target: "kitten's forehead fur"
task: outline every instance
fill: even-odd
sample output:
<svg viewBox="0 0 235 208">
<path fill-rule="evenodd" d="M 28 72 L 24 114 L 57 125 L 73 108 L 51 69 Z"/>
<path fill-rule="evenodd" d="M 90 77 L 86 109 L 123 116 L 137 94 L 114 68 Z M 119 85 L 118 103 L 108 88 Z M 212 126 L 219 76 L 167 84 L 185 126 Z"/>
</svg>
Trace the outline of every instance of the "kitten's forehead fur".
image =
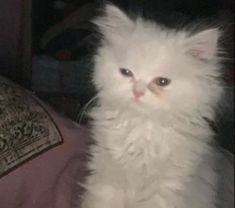
<svg viewBox="0 0 235 208">
<path fill-rule="evenodd" d="M 152 21 L 145 20 L 140 16 L 138 16 L 134 19 L 129 17 L 122 11 L 118 8 L 111 4 L 107 4 L 104 10 L 104 15 L 98 18 L 93 21 L 98 27 L 99 31 L 103 34 L 105 40 L 110 43 L 117 44 L 122 42 L 123 44 L 127 42 L 136 44 L 138 41 L 138 45 L 145 44 L 143 45 L 157 43 L 161 45 L 169 46 L 169 45 L 173 46 L 177 45 L 183 46 L 184 44 L 193 47 L 193 44 L 203 43 L 208 48 L 204 48 L 210 57 L 204 57 L 207 58 L 213 58 L 217 51 L 217 43 L 221 32 L 217 28 L 203 29 L 203 31 L 197 31 L 192 25 L 191 28 L 193 29 L 188 28 L 178 29 L 170 29 L 163 26 Z"/>
<path fill-rule="evenodd" d="M 138 80 L 142 80 L 147 84 L 156 77 L 163 76 L 171 79 L 172 83 L 168 90 L 163 93 L 161 97 L 157 97 L 149 93 L 143 98 L 143 102 L 147 106 L 141 106 L 152 111 L 166 107 L 172 111 L 174 110 L 180 113 L 189 113 L 201 112 L 201 114 L 210 114 L 221 96 L 222 91 L 221 86 L 216 77 L 220 77 L 220 68 L 218 56 L 218 40 L 220 36 L 220 31 L 216 28 L 212 28 L 201 31 L 194 34 L 190 31 L 184 30 L 176 30 L 168 29 L 153 22 L 144 20 L 141 16 L 134 19 L 130 18 L 118 8 L 110 4 L 105 7 L 105 14 L 94 21 L 103 37 L 103 41 L 101 46 L 98 50 L 95 60 L 95 64 L 94 81 L 96 86 L 100 91 L 100 99 L 107 102 L 117 103 L 117 107 L 124 105 L 133 105 L 130 101 L 132 97 L 131 84 L 129 80 L 121 76 L 119 72 L 120 67 L 127 68 L 133 72 Z M 205 116 L 213 117 L 212 114 Z"/>
</svg>

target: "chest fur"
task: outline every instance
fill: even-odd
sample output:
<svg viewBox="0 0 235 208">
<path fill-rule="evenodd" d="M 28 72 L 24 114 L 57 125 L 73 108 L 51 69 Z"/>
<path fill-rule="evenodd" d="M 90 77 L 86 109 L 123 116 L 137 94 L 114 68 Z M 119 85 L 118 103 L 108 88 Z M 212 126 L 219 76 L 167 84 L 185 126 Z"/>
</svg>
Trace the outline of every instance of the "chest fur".
<svg viewBox="0 0 235 208">
<path fill-rule="evenodd" d="M 121 114 L 112 116 L 108 119 L 96 120 L 97 125 L 95 125 L 94 131 L 97 142 L 103 147 L 105 147 L 108 152 L 113 159 L 124 167 L 142 168 L 144 167 L 151 172 L 154 171 L 155 167 L 161 167 L 165 169 L 168 164 L 174 164 L 177 166 L 188 166 L 200 160 L 200 158 L 206 151 L 205 147 L 206 147 L 205 143 L 189 135 L 191 134 L 185 135 L 176 130 L 174 125 L 164 125 L 153 120 L 146 118 L 134 117 L 129 114 Z"/>
</svg>

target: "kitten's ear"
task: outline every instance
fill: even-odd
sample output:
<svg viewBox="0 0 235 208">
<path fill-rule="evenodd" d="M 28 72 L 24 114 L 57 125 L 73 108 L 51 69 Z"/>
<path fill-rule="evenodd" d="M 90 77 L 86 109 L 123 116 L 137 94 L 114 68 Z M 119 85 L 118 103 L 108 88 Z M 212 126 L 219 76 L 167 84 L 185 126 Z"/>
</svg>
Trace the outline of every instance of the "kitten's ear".
<svg viewBox="0 0 235 208">
<path fill-rule="evenodd" d="M 217 29 L 207 29 L 194 35 L 187 39 L 186 44 L 187 50 L 187 54 L 189 54 L 199 59 L 204 60 L 210 60 L 216 57 L 218 50 L 218 42 L 220 34 L 219 30 Z"/>
<path fill-rule="evenodd" d="M 133 29 L 134 25 L 134 22 L 122 11 L 117 7 L 111 4 L 107 4 L 105 7 L 104 12 L 104 16 L 100 17 L 92 22 L 98 26 L 98 28 L 104 36 L 108 36 L 117 35 L 121 36 L 129 32 Z"/>
</svg>

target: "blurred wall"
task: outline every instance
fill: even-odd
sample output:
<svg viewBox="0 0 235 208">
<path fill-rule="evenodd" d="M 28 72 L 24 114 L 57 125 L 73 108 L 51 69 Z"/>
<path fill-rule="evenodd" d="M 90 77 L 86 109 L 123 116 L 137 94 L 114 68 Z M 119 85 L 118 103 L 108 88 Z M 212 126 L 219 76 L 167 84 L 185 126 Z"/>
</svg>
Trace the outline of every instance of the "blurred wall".
<svg viewBox="0 0 235 208">
<path fill-rule="evenodd" d="M 19 63 L 19 48 L 20 36 L 20 32 L 21 24 L 20 26 L 22 2 L 24 0 L 1 0 L 0 3 L 0 74 L 4 75 L 16 80 L 20 77 L 20 73 L 18 68 L 17 67 Z"/>
</svg>

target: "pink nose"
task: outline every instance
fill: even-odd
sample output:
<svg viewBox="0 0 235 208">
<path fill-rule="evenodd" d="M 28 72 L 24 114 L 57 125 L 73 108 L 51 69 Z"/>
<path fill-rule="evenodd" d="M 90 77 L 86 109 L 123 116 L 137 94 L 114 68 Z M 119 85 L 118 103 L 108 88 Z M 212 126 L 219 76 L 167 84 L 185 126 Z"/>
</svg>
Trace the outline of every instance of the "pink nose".
<svg viewBox="0 0 235 208">
<path fill-rule="evenodd" d="M 139 98 L 145 95 L 146 87 L 145 83 L 143 81 L 139 80 L 135 80 L 133 84 L 133 88 L 132 90 L 135 97 L 136 98 L 138 99 Z"/>
<path fill-rule="evenodd" d="M 144 96 L 145 93 L 144 92 L 140 92 L 136 91 L 133 90 L 133 95 L 134 93 L 135 98 L 139 98 L 143 96 Z"/>
</svg>

